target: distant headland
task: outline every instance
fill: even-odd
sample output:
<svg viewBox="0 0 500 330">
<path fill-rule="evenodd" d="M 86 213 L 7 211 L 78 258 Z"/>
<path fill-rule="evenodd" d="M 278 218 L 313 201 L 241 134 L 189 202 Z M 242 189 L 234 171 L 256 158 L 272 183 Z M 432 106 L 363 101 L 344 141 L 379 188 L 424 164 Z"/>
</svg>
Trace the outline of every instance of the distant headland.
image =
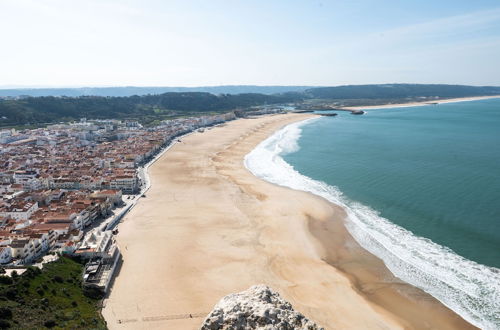
<svg viewBox="0 0 500 330">
<path fill-rule="evenodd" d="M 324 106 L 339 108 L 362 106 L 373 106 L 416 103 L 433 103 L 446 99 L 470 97 L 479 97 L 500 95 L 500 87 L 490 86 L 477 86 L 425 84 L 379 84 L 377 85 L 353 85 L 330 87 L 290 86 L 223 86 L 201 87 L 107 87 L 46 89 L 0 89 L 0 127 L 37 126 L 65 121 L 79 120 L 83 118 L 140 120 L 141 124 L 152 125 L 162 120 L 191 115 L 222 113 L 234 111 L 244 112 L 273 107 L 278 107 L 284 110 L 305 109 L 313 109 Z"/>
</svg>

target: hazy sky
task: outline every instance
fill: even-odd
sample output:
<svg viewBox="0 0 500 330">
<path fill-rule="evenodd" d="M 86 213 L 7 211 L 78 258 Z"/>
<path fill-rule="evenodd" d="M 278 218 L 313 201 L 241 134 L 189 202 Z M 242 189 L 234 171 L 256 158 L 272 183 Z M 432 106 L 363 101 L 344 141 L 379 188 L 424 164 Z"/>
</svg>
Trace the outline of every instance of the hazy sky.
<svg viewBox="0 0 500 330">
<path fill-rule="evenodd" d="M 233 84 L 284 85 L 328 85 L 397 82 L 438 83 L 454 83 L 480 85 L 500 85 L 500 0 L 358 0 L 342 1 L 246 0 L 163 1 L 147 0 L 0 0 L 0 86 L 104 86 L 115 85 L 154 86 L 192 86 Z"/>
</svg>

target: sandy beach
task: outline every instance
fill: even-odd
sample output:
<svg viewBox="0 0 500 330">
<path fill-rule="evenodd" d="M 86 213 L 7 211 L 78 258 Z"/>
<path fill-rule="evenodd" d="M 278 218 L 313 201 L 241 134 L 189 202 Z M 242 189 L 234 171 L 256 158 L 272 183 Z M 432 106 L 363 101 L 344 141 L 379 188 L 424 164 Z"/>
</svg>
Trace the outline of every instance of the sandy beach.
<svg viewBox="0 0 500 330">
<path fill-rule="evenodd" d="M 344 107 L 341 109 L 350 110 L 365 110 L 374 109 L 395 108 L 404 107 L 425 106 L 435 104 L 440 104 L 460 102 L 473 101 L 479 100 L 488 99 L 500 98 L 500 95 L 496 95 L 492 96 L 483 96 L 471 97 L 455 98 L 435 100 L 428 100 L 420 102 L 416 102 L 402 103 L 381 105 L 365 106 L 360 106 Z"/>
<path fill-rule="evenodd" d="M 151 188 L 119 226 L 117 240 L 123 254 L 123 263 L 102 312 L 110 329 L 198 329 L 206 315 L 223 296 L 246 289 L 255 284 L 267 284 L 279 293 L 304 315 L 328 329 L 472 329 L 471 325 L 426 293 L 394 278 L 381 261 L 361 248 L 352 238 L 344 227 L 344 210 L 314 195 L 277 186 L 254 177 L 243 165 L 243 158 L 259 143 L 284 125 L 314 116 L 309 114 L 287 114 L 238 120 L 183 138 L 150 167 Z"/>
</svg>

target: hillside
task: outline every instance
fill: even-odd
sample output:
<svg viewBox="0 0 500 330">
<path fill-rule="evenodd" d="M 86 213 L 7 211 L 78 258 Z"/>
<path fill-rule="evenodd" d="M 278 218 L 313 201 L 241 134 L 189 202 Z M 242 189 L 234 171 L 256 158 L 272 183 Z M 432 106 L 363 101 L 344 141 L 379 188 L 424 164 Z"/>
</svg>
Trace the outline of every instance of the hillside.
<svg viewBox="0 0 500 330">
<path fill-rule="evenodd" d="M 235 95 L 227 94 L 217 95 L 199 92 L 189 93 L 167 93 L 156 95 L 121 97 L 111 97 L 85 96 L 73 98 L 67 97 L 34 97 L 0 100 L 0 126 L 8 126 L 55 122 L 79 119 L 83 117 L 97 119 L 137 119 L 147 123 L 151 121 L 175 116 L 196 114 L 202 112 L 220 112 L 249 107 L 257 105 L 270 104 L 298 101 L 302 99 L 302 95 L 292 93 L 271 95 L 257 94 L 239 94 Z"/>
<path fill-rule="evenodd" d="M 28 268 L 26 272 L 20 275 L 9 277 L 0 274 L 0 328 L 27 329 L 55 328 L 64 329 L 106 329 L 105 323 L 99 313 L 99 298 L 90 295 L 86 296 L 81 286 L 81 279 L 82 265 L 72 260 L 63 257 L 57 261 L 46 265 L 42 271 L 35 267 Z"/>
<path fill-rule="evenodd" d="M 395 99 L 425 97 L 454 98 L 473 96 L 500 95 L 500 87 L 485 86 L 483 87 L 458 85 L 430 84 L 382 84 L 378 85 L 351 85 L 332 87 L 322 87 L 309 89 L 304 92 L 309 98 L 328 99 Z"/>
<path fill-rule="evenodd" d="M 484 87 L 453 85 L 386 84 L 383 85 L 358 85 L 311 88 L 301 92 L 276 93 L 271 95 L 255 93 L 229 94 L 214 94 L 206 92 L 172 92 L 151 95 L 119 97 L 99 96 L 58 97 L 51 96 L 12 98 L 0 99 L 0 127 L 7 127 L 21 125 L 36 125 L 64 121 L 75 120 L 83 117 L 97 119 L 130 119 L 139 120 L 147 125 L 163 119 L 178 116 L 194 115 L 205 112 L 223 112 L 255 106 L 307 101 L 312 102 L 319 100 L 333 100 L 339 105 L 363 105 L 415 101 L 424 98 L 447 98 L 494 95 L 500 95 L 500 87 Z"/>
<path fill-rule="evenodd" d="M 159 94 L 173 92 L 179 93 L 194 92 L 202 92 L 216 94 L 233 94 L 256 93 L 269 95 L 271 94 L 293 92 L 301 92 L 313 87 L 311 86 L 265 86 L 243 85 L 228 85 L 224 86 L 181 87 L 136 87 L 132 86 L 128 87 L 93 87 L 71 88 L 20 88 L 0 89 L 0 97 L 7 97 L 30 96 L 34 97 L 49 96 L 65 96 L 69 97 L 90 96 L 112 96 L 121 97 L 137 95 Z"/>
</svg>

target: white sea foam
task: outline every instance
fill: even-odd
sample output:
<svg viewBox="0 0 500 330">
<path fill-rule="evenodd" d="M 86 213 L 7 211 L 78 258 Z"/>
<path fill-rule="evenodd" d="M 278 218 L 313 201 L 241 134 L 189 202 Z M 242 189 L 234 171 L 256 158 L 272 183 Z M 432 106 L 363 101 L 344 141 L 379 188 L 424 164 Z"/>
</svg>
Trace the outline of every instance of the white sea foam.
<svg viewBox="0 0 500 330">
<path fill-rule="evenodd" d="M 485 266 L 459 256 L 449 249 L 424 238 L 415 236 L 409 231 L 380 216 L 378 212 L 360 203 L 347 199 L 338 188 L 302 175 L 280 156 L 299 150 L 298 141 L 302 132 L 301 127 L 318 119 L 310 119 L 305 121 L 286 126 L 261 143 L 244 158 L 245 166 L 256 176 L 272 183 L 315 194 L 344 207 L 347 213 L 347 229 L 358 242 L 362 246 L 373 254 L 381 258 L 392 273 L 399 278 L 426 291 L 474 325 L 484 329 L 500 329 L 500 269 Z"/>
</svg>

